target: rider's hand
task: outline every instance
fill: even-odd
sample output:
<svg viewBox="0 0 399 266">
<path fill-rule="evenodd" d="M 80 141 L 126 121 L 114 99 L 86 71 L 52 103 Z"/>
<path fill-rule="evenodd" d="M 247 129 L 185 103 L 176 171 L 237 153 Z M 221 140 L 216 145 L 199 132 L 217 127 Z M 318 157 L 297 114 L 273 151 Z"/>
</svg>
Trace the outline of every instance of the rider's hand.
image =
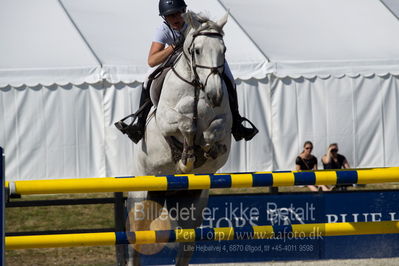
<svg viewBox="0 0 399 266">
<path fill-rule="evenodd" d="M 178 37 L 174 43 L 172 45 L 175 51 L 178 50 L 182 49 L 184 42 L 184 38 L 185 37 L 182 36 Z"/>
</svg>

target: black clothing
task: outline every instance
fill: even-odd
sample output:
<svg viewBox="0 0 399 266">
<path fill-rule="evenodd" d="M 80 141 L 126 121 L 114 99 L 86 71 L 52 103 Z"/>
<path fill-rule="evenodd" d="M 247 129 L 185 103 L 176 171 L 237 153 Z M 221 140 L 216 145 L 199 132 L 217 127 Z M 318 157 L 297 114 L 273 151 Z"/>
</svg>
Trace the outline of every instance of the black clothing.
<svg viewBox="0 0 399 266">
<path fill-rule="evenodd" d="M 240 115 L 238 107 L 238 98 L 236 88 L 232 82 L 224 72 L 222 76 L 227 88 L 229 99 L 230 110 L 231 110 L 233 120 L 232 129 L 232 134 L 235 140 L 238 141 L 244 139 L 247 141 L 251 140 L 259 131 L 252 122 L 245 118 Z M 241 122 L 247 121 L 251 126 L 251 128 L 246 128 Z"/>
<path fill-rule="evenodd" d="M 326 164 L 322 161 L 324 169 L 342 169 L 344 163 L 346 159 L 343 155 L 339 154 L 337 154 L 337 163 L 332 157 L 330 161 L 330 162 Z"/>
<path fill-rule="evenodd" d="M 311 155 L 312 156 L 308 159 L 304 159 L 299 156 L 296 158 L 296 162 L 295 163 L 300 166 L 300 170 L 313 170 L 314 166 L 317 165 L 317 158 L 315 156 Z"/>
<path fill-rule="evenodd" d="M 146 120 L 152 106 L 153 105 L 150 99 L 149 92 L 143 87 L 140 100 L 140 106 L 139 110 L 135 113 L 128 116 L 119 121 L 114 124 L 123 134 L 127 134 L 132 141 L 137 144 L 144 136 Z M 129 124 L 127 124 L 123 121 L 127 121 L 130 117 L 133 121 Z M 137 120 L 137 121 L 134 125 L 133 123 Z"/>
<path fill-rule="evenodd" d="M 339 154 L 337 154 L 337 162 L 332 158 L 331 158 L 329 163 L 325 164 L 322 160 L 324 170 L 325 169 L 342 169 L 343 167 L 343 165 L 346 159 L 343 155 Z M 348 186 L 352 186 L 350 185 L 335 185 L 334 189 L 332 190 L 339 191 L 346 191 Z"/>
</svg>

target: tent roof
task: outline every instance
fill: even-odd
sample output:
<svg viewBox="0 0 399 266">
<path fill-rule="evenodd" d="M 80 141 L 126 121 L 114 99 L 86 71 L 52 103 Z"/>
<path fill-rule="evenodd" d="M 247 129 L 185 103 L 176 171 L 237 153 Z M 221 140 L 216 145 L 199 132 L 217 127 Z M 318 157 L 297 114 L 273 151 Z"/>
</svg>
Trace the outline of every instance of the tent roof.
<svg viewBox="0 0 399 266">
<path fill-rule="evenodd" d="M 218 19 L 229 9 L 231 15 L 225 29 L 225 41 L 228 49 L 227 59 L 237 79 L 262 78 L 268 73 L 273 73 L 278 76 L 322 76 L 365 75 L 399 73 L 399 22 L 392 12 L 379 0 L 229 0 L 207 0 L 201 1 L 187 0 L 190 10 L 207 12 L 213 19 Z M 157 6 L 154 1 L 104 0 L 37 0 L 33 2 L 26 0 L 4 0 L 0 5 L 0 34 L 2 38 L 0 45 L 0 87 L 43 84 L 43 85 L 87 82 L 92 83 L 105 79 L 113 83 L 143 81 L 148 70 L 147 62 L 147 54 L 155 29 L 162 21 L 158 15 Z M 383 0 L 388 4 L 390 0 Z"/>
<path fill-rule="evenodd" d="M 399 18 L 399 1 L 395 0 L 381 0 L 381 1 L 392 13 L 398 20 Z"/>
<path fill-rule="evenodd" d="M 0 88 L 8 85 L 17 86 L 27 84 L 34 86 L 38 84 L 48 85 L 56 83 L 60 84 L 90 82 L 94 82 L 99 79 L 100 67 L 99 63 L 64 11 L 58 1 L 48 0 L 37 0 L 33 1 L 19 0 L 5 0 L 0 3 Z"/>
<path fill-rule="evenodd" d="M 270 58 L 272 71 L 279 76 L 296 76 L 333 75 L 384 74 L 391 72 L 399 73 L 399 22 L 380 0 L 264 0 L 222 0 L 225 6 L 229 8 L 234 17 L 248 33 L 262 51 Z"/>
<path fill-rule="evenodd" d="M 111 2 L 104 0 L 87 0 L 81 1 L 63 0 L 66 9 L 93 49 L 104 65 L 105 72 L 111 74 L 106 77 L 112 82 L 122 81 L 127 82 L 144 80 L 148 71 L 147 61 L 148 51 L 154 36 L 155 30 L 163 21 L 158 15 L 158 8 L 154 1 L 143 1 L 139 3 L 133 1 L 121 0 Z M 229 64 L 238 78 L 248 78 L 266 76 L 264 66 L 266 59 L 234 20 L 230 19 L 224 29 L 226 34 L 225 41 L 228 47 L 227 56 Z M 227 12 L 217 0 L 188 1 L 189 8 L 196 11 L 211 11 L 211 19 L 217 20 Z"/>
</svg>

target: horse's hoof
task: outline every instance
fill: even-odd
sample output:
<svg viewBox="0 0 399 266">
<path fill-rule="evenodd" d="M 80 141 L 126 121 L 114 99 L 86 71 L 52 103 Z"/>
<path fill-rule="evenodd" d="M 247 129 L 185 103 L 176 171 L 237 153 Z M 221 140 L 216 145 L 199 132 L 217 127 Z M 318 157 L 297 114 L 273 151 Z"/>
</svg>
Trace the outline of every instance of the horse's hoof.
<svg viewBox="0 0 399 266">
<path fill-rule="evenodd" d="M 208 143 L 204 145 L 203 148 L 203 149 L 206 153 L 209 152 L 212 147 L 212 145 Z"/>
<path fill-rule="evenodd" d="M 183 160 L 179 160 L 178 166 L 181 172 L 183 173 L 187 173 L 191 172 L 194 168 L 195 157 L 191 157 L 187 158 L 187 163 L 185 164 L 181 161 Z"/>
<path fill-rule="evenodd" d="M 208 159 L 214 159 L 214 161 L 218 157 L 226 153 L 227 151 L 227 146 L 223 144 L 215 144 L 210 150 L 205 152 L 204 155 L 205 158 Z"/>
</svg>

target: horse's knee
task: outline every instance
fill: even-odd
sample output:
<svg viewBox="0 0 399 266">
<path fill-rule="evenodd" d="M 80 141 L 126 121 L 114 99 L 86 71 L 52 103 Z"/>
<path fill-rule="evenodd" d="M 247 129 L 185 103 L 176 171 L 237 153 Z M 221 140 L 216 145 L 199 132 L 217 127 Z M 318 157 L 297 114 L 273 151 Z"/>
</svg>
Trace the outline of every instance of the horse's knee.
<svg viewBox="0 0 399 266">
<path fill-rule="evenodd" d="M 203 135 L 205 143 L 215 143 L 224 139 L 228 133 L 226 117 L 224 115 L 216 118 L 210 123 L 209 127 L 205 130 L 204 129 Z"/>
</svg>

